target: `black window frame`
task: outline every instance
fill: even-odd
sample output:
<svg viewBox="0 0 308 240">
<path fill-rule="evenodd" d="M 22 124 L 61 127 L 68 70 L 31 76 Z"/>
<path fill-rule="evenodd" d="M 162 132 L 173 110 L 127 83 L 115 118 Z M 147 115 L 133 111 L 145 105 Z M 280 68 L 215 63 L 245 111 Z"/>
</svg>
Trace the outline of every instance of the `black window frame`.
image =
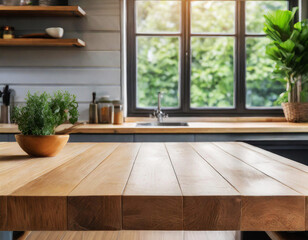
<svg viewBox="0 0 308 240">
<path fill-rule="evenodd" d="M 283 116 L 283 112 L 281 108 L 268 108 L 264 107 L 246 108 L 246 37 L 264 37 L 264 34 L 250 34 L 246 33 L 245 15 L 245 1 L 239 0 L 234 0 L 236 5 L 235 16 L 235 34 L 201 34 L 208 36 L 230 36 L 234 37 L 235 43 L 234 70 L 234 107 L 230 108 L 190 108 L 190 68 L 191 62 L 190 39 L 192 35 L 200 35 L 198 34 L 191 34 L 190 27 L 191 27 L 190 8 L 192 0 L 180 0 L 182 4 L 182 21 L 180 34 L 136 34 L 135 5 L 136 0 L 127 0 L 127 90 L 127 115 L 130 117 L 139 117 L 148 116 L 154 109 L 137 108 L 137 85 L 136 70 L 136 38 L 138 35 L 147 36 L 181 36 L 180 57 L 181 61 L 180 90 L 180 108 L 176 109 L 163 109 L 170 117 L 204 117 L 211 116 L 215 117 L 250 116 Z M 299 6 L 298 0 L 284 0 L 289 2 L 289 9 Z M 297 13 L 296 19 L 299 18 Z"/>
</svg>

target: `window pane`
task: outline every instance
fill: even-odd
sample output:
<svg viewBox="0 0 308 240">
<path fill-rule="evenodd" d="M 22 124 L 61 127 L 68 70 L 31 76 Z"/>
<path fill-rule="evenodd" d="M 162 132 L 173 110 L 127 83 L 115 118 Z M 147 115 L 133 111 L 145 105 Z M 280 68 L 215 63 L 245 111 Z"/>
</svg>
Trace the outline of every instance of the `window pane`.
<svg viewBox="0 0 308 240">
<path fill-rule="evenodd" d="M 163 92 L 164 96 L 162 100 L 162 107 L 179 107 L 179 81 L 180 77 L 179 70 L 179 37 L 138 37 L 137 40 L 137 107 L 145 108 L 146 107 L 157 107 L 157 92 Z"/>
<path fill-rule="evenodd" d="M 266 46 L 269 41 L 267 38 L 264 37 L 260 38 L 246 38 L 246 49 L 247 53 L 246 66 L 246 107 L 267 107 L 278 106 L 275 102 L 280 94 L 284 91 L 285 87 L 283 81 L 283 74 L 274 74 L 275 65 L 274 61 L 270 60 L 265 51 Z"/>
<path fill-rule="evenodd" d="M 192 54 L 191 75 L 191 106 L 196 108 L 199 107 L 232 107 L 234 104 L 234 63 L 234 38 L 229 37 L 209 38 L 193 37 L 191 41 Z"/>
<path fill-rule="evenodd" d="M 192 1 L 191 4 L 191 32 L 194 33 L 235 33 L 235 1 Z"/>
<path fill-rule="evenodd" d="M 288 2 L 286 1 L 250 1 L 246 2 L 246 29 L 247 33 L 264 33 L 263 30 L 265 20 L 264 19 L 264 15 L 271 11 L 280 9 L 285 10 L 289 9 L 288 8 Z"/>
<path fill-rule="evenodd" d="M 136 20 L 137 18 L 136 27 L 138 33 L 148 33 L 169 32 L 180 32 L 181 1 L 136 1 Z"/>
</svg>

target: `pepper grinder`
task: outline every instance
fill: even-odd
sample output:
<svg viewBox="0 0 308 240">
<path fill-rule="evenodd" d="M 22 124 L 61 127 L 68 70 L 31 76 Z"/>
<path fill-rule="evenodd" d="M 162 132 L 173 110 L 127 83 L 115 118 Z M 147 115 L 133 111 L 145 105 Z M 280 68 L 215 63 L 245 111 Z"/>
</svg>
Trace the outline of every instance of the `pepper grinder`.
<svg viewBox="0 0 308 240">
<path fill-rule="evenodd" d="M 98 106 L 96 102 L 96 92 L 93 92 L 92 95 L 92 103 L 90 103 L 89 108 L 89 123 L 97 124 L 98 122 Z"/>
<path fill-rule="evenodd" d="M 3 90 L 3 92 L 0 91 L 0 97 L 4 98 L 3 99 L 3 104 L 1 106 L 1 110 L 0 123 L 10 123 L 10 102 L 11 90 L 10 90 L 8 85 L 6 85 Z"/>
</svg>

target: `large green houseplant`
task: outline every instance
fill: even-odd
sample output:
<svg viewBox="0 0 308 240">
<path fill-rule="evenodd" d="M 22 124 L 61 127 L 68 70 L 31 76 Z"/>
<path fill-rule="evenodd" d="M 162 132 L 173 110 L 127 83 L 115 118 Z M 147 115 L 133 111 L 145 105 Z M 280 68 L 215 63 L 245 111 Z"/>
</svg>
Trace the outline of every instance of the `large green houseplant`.
<svg viewBox="0 0 308 240">
<path fill-rule="evenodd" d="M 287 120 L 293 122 L 308 121 L 308 105 L 307 101 L 308 91 L 307 83 L 308 65 L 308 21 L 306 20 L 294 24 L 294 18 L 298 8 L 294 8 L 293 11 L 284 10 L 279 10 L 271 12 L 264 16 L 266 21 L 265 24 L 264 31 L 271 42 L 267 45 L 266 50 L 267 55 L 276 62 L 276 69 L 284 73 L 286 77 L 286 91 L 282 93 L 279 100 L 282 104 L 284 111 Z"/>
<path fill-rule="evenodd" d="M 45 92 L 41 94 L 33 94 L 28 93 L 25 106 L 14 107 L 12 119 L 17 124 L 21 134 L 15 136 L 17 141 L 23 150 L 32 156 L 55 156 L 65 145 L 69 139 L 69 135 L 62 135 L 56 134 L 56 127 L 66 122 L 69 122 L 74 125 L 78 119 L 78 104 L 75 96 L 65 92 L 58 91 L 52 96 Z"/>
</svg>

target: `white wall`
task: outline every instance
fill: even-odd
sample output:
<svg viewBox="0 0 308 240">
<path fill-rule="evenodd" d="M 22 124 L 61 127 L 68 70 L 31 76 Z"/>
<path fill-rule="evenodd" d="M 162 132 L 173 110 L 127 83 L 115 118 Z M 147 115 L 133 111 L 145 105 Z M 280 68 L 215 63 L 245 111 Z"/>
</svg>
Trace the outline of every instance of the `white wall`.
<svg viewBox="0 0 308 240">
<path fill-rule="evenodd" d="M 87 16 L 83 18 L 67 17 L 56 18 L 48 17 L 36 17 L 0 18 L 0 26 L 7 25 L 14 26 L 18 34 L 39 32 L 43 32 L 45 28 L 59 26 L 65 28 L 65 38 L 73 38 L 78 37 L 86 41 L 87 47 L 83 48 L 49 48 L 0 47 L 0 90 L 6 83 L 16 91 L 16 96 L 15 101 L 19 103 L 23 103 L 27 92 L 40 92 L 44 91 L 51 92 L 58 90 L 67 90 L 76 95 L 80 106 L 81 120 L 88 120 L 88 105 L 91 100 L 91 95 L 92 91 L 96 91 L 98 97 L 102 95 L 109 95 L 115 99 L 121 98 L 121 39 L 120 24 L 121 26 L 120 13 L 121 9 L 120 0 L 70 0 L 70 5 L 79 5 L 87 12 Z"/>
</svg>

